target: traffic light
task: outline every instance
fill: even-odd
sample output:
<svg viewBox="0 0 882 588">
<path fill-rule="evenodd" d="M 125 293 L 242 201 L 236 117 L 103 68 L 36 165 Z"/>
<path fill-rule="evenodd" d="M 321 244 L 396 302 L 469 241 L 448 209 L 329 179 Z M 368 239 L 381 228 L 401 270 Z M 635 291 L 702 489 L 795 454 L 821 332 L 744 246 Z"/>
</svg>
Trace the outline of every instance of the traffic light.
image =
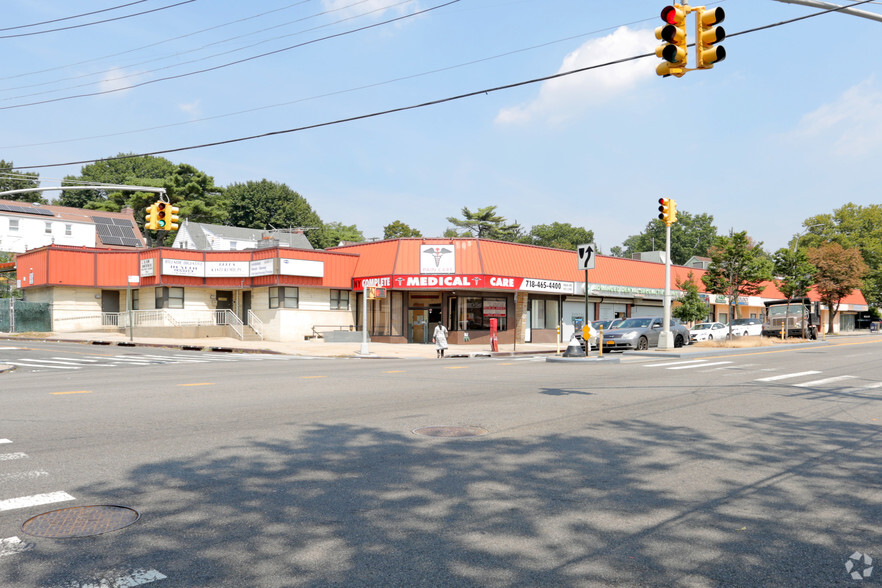
<svg viewBox="0 0 882 588">
<path fill-rule="evenodd" d="M 147 207 L 146 208 L 145 225 L 145 229 L 156 230 L 158 229 L 158 214 L 157 207 L 156 203 L 154 203 Z"/>
<path fill-rule="evenodd" d="M 179 207 L 174 206 L 169 204 L 166 210 L 168 217 L 168 223 L 167 230 L 174 230 L 178 229 L 179 225 L 178 226 L 179 216 L 178 218 Z"/>
<path fill-rule="evenodd" d="M 715 26 L 724 21 L 725 15 L 723 8 L 715 8 L 707 9 L 703 7 L 694 9 L 697 13 L 696 22 L 696 57 L 698 69 L 711 69 L 714 63 L 724 60 L 726 56 L 725 47 L 715 45 L 724 40 L 726 35 L 724 27 Z"/>
<path fill-rule="evenodd" d="M 156 205 L 157 209 L 157 218 L 158 216 L 157 228 L 161 230 L 168 230 L 167 211 L 167 203 L 162 201 L 157 201 Z"/>
<path fill-rule="evenodd" d="M 658 202 L 660 206 L 658 207 L 659 213 L 658 218 L 663 221 L 668 226 L 669 226 L 677 221 L 676 212 L 676 201 L 668 198 L 659 198 Z"/>
<path fill-rule="evenodd" d="M 666 24 L 655 29 L 655 37 L 666 42 L 656 48 L 656 55 L 666 61 L 657 66 L 657 74 L 661 76 L 673 75 L 679 78 L 686 73 L 687 53 L 686 17 L 688 12 L 679 4 L 666 6 L 661 12 L 661 18 Z"/>
</svg>

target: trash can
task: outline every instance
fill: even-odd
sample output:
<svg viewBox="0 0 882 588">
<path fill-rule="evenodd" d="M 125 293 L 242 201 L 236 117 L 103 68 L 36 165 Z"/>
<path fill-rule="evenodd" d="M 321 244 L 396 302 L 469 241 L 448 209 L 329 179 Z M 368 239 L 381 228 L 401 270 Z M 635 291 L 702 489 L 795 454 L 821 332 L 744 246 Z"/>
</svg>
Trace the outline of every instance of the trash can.
<svg viewBox="0 0 882 588">
<path fill-rule="evenodd" d="M 871 322 L 870 325 L 870 332 L 871 332 L 875 333 L 880 331 L 880 325 L 882 325 L 882 323 L 881 323 L 877 321 L 875 322 Z"/>
</svg>

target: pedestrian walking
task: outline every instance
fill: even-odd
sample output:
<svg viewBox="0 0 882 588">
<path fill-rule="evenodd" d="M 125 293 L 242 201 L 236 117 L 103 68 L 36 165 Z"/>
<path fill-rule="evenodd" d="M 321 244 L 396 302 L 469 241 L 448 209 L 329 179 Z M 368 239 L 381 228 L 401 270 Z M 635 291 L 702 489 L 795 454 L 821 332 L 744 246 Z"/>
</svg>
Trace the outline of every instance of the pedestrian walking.
<svg viewBox="0 0 882 588">
<path fill-rule="evenodd" d="M 448 332 L 447 328 L 440 323 L 438 323 L 435 328 L 433 335 L 433 341 L 436 346 L 437 357 L 440 358 L 444 357 L 444 353 L 448 346 L 447 340 Z"/>
</svg>

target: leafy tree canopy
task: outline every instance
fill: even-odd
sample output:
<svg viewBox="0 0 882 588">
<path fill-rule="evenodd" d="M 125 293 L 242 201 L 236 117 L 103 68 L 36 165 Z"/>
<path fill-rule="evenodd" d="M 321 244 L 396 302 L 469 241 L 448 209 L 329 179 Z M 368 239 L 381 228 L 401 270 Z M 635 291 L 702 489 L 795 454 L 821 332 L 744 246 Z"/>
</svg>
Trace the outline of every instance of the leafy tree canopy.
<svg viewBox="0 0 882 588">
<path fill-rule="evenodd" d="M 717 229 L 713 224 L 713 216 L 705 213 L 694 215 L 684 210 L 677 213 L 678 219 L 671 227 L 671 260 L 673 264 L 683 265 L 693 256 L 707 257 L 708 251 L 717 236 Z M 666 227 L 663 221 L 658 219 L 652 219 L 646 226 L 642 233 L 628 237 L 623 243 L 622 248 L 611 248 L 617 256 L 629 258 L 635 253 L 665 249 Z"/>
<path fill-rule="evenodd" d="M 711 261 L 707 271 L 702 277 L 707 292 L 724 295 L 729 299 L 730 319 L 735 319 L 734 310 L 739 296 L 759 295 L 766 287 L 761 283 L 772 279 L 772 262 L 761 248 L 762 242 L 756 243 L 748 237 L 746 230 L 727 236 L 718 236 L 709 250 Z"/>
<path fill-rule="evenodd" d="M 710 314 L 710 306 L 702 300 L 699 294 L 699 287 L 695 281 L 693 272 L 690 271 L 685 281 L 677 281 L 677 287 L 684 292 L 684 295 L 678 299 L 679 304 L 672 307 L 671 314 L 675 317 L 685 323 L 704 320 Z"/>
<path fill-rule="evenodd" d="M 846 249 L 837 243 L 825 243 L 818 247 L 809 250 L 807 254 L 810 261 L 817 269 L 815 276 L 815 288 L 821 299 L 831 311 L 831 316 L 835 316 L 838 311 L 842 299 L 861 287 L 863 277 L 869 270 L 858 248 Z M 832 320 L 827 328 L 829 333 L 833 332 Z"/>
<path fill-rule="evenodd" d="M 121 153 L 115 157 L 84 166 L 80 176 L 66 176 L 61 184 L 67 186 L 99 183 L 123 185 L 138 185 L 154 187 L 162 187 L 163 180 L 170 177 L 175 173 L 176 167 L 172 162 L 162 157 L 146 156 L 133 156 Z M 135 211 L 139 211 L 152 201 L 143 195 L 152 194 L 152 200 L 156 199 L 156 193 L 140 192 L 129 192 L 112 189 L 102 190 L 63 190 L 57 202 L 61 206 L 119 211 L 125 206 L 131 206 Z M 132 194 L 139 194 L 133 200 Z"/>
<path fill-rule="evenodd" d="M 448 217 L 447 221 L 463 230 L 448 229 L 444 236 L 486 238 L 504 241 L 517 241 L 521 235 L 521 226 L 517 223 L 507 223 L 506 219 L 495 212 L 497 206 L 488 206 L 473 212 L 466 207 L 461 210 L 462 218 Z"/>
<path fill-rule="evenodd" d="M 569 250 L 576 250 L 579 244 L 590 243 L 594 242 L 594 232 L 581 227 L 575 227 L 568 223 L 555 222 L 551 224 L 533 226 L 528 235 L 519 241 L 534 245 Z"/>
<path fill-rule="evenodd" d="M 32 188 L 36 188 L 40 186 L 39 173 L 35 172 L 19 172 L 14 170 L 14 162 L 10 161 L 0 160 L 0 191 L 6 191 Z M 26 192 L 28 193 L 13 194 L 0 196 L 0 199 L 25 202 L 48 204 L 48 200 L 44 198 L 41 192 Z"/>
<path fill-rule="evenodd" d="M 365 239 L 361 231 L 357 229 L 357 225 L 344 225 L 339 222 L 331 222 L 324 225 L 323 232 L 323 249 L 340 245 L 341 243 L 352 242 L 363 242 Z"/>
<path fill-rule="evenodd" d="M 775 279 L 779 290 L 789 299 L 806 296 L 814 281 L 814 276 L 816 269 L 809 261 L 805 250 L 795 250 L 787 248 L 781 248 L 774 254 L 773 259 Z"/>
<path fill-rule="evenodd" d="M 422 237 L 421 232 L 411 227 L 399 220 L 396 220 L 384 227 L 384 239 L 411 238 L 417 238 Z"/>
<path fill-rule="evenodd" d="M 324 237 L 324 223 L 302 196 L 284 184 L 264 180 L 232 184 L 226 188 L 224 195 L 227 205 L 228 221 L 231 226 L 264 229 L 301 228 L 308 229 L 305 234 L 314 248 L 324 248 L 326 241 Z"/>
</svg>

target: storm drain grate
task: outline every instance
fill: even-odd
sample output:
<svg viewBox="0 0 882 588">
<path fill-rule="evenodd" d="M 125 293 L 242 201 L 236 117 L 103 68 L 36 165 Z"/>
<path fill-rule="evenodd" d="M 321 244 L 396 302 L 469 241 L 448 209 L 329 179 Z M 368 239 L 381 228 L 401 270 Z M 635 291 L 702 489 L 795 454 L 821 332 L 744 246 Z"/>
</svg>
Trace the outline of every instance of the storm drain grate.
<svg viewBox="0 0 882 588">
<path fill-rule="evenodd" d="M 418 428 L 411 431 L 415 434 L 436 437 L 467 437 L 480 436 L 488 434 L 488 430 L 478 427 L 446 426 L 429 426 L 427 427 Z"/>
<path fill-rule="evenodd" d="M 140 514 L 133 509 L 127 507 L 111 505 L 97 505 L 91 506 L 71 507 L 52 511 L 32 517 L 23 523 L 21 527 L 22 531 L 33 536 L 55 538 L 88 537 L 121 529 L 134 523 L 140 518 Z"/>
</svg>

